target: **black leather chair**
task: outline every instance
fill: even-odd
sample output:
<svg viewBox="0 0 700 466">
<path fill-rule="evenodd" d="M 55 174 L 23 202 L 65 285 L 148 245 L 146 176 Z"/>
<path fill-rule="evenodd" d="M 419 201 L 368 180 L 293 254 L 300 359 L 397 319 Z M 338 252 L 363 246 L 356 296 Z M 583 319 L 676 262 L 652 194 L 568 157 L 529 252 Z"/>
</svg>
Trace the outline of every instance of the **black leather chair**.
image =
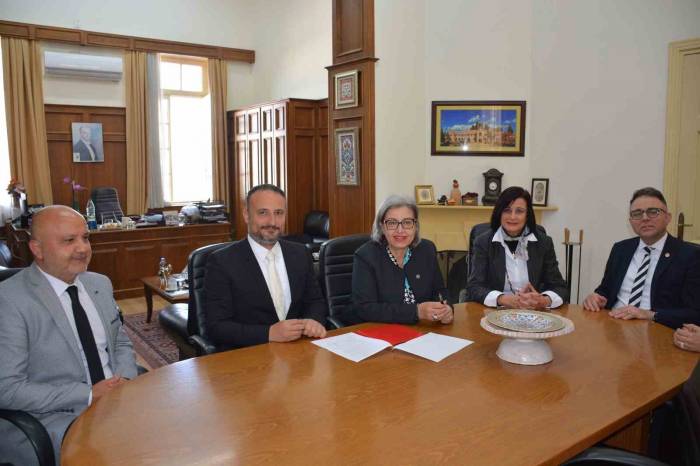
<svg viewBox="0 0 700 466">
<path fill-rule="evenodd" d="M 199 356 L 216 352 L 217 348 L 207 339 L 206 322 L 206 314 L 204 310 L 205 297 L 204 292 L 204 284 L 206 276 L 206 266 L 208 255 L 232 243 L 229 242 L 209 245 L 198 248 L 189 255 L 188 263 L 189 301 L 187 305 L 181 304 L 173 304 L 160 311 L 158 321 L 175 342 L 178 347 L 180 360 L 186 359 L 193 356 Z"/>
<path fill-rule="evenodd" d="M 10 267 L 12 259 L 12 255 L 10 250 L 5 241 L 0 241 L 0 266 L 5 267 Z"/>
<path fill-rule="evenodd" d="M 366 234 L 358 234 L 330 239 L 321 245 L 319 257 L 319 278 L 321 287 L 328 304 L 329 312 L 328 324 L 330 328 L 340 328 L 345 325 L 339 316 L 352 304 L 352 278 L 353 256 L 356 250 L 371 238 Z"/>
<path fill-rule="evenodd" d="M 304 222 L 303 234 L 299 235 L 288 235 L 283 238 L 287 240 L 302 243 L 312 252 L 319 252 L 322 243 L 329 239 L 329 216 L 327 212 L 314 210 L 306 214 Z"/>
<path fill-rule="evenodd" d="M 668 466 L 667 464 L 651 458 L 634 453 L 609 447 L 596 446 L 588 449 L 579 455 L 563 463 L 562 466 L 662 466 Z"/>
<path fill-rule="evenodd" d="M 99 187 L 93 189 L 91 193 L 91 198 L 95 206 L 96 219 L 97 223 L 102 223 L 103 219 L 113 218 L 116 222 L 120 221 L 124 214 L 120 205 L 117 189 L 110 187 Z"/>
<path fill-rule="evenodd" d="M 30 414 L 23 411 L 0 409 L 0 419 L 3 419 L 13 424 L 25 434 L 36 453 L 40 466 L 47 466 L 55 464 L 54 451 L 50 437 L 45 428 L 37 419 Z M 0 267 L 0 282 L 11 277 L 23 269 L 21 268 L 12 268 Z"/>
</svg>

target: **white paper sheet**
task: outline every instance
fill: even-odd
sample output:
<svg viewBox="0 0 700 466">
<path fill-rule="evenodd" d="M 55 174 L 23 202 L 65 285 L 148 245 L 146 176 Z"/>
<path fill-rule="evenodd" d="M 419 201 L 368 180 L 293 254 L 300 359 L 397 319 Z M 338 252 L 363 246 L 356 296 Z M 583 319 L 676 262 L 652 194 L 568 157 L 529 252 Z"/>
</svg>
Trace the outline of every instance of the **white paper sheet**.
<svg viewBox="0 0 700 466">
<path fill-rule="evenodd" d="M 431 332 L 396 346 L 394 348 L 431 360 L 435 362 L 439 362 L 445 358 L 473 343 L 473 341 L 434 333 Z"/>
<path fill-rule="evenodd" d="M 328 350 L 351 361 L 358 362 L 383 350 L 391 346 L 388 342 L 378 339 L 365 337 L 352 332 L 340 335 L 312 341 L 312 343 L 320 347 Z"/>
</svg>

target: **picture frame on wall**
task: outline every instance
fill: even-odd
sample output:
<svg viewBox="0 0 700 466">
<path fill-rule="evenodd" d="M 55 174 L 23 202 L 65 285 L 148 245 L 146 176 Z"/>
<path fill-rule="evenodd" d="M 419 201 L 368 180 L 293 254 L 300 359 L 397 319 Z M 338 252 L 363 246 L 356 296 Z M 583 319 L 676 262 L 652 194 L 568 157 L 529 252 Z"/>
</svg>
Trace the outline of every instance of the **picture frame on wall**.
<svg viewBox="0 0 700 466">
<path fill-rule="evenodd" d="M 350 127 L 346 128 L 340 128 L 335 130 L 336 154 L 336 184 L 342 186 L 359 186 L 360 182 L 360 158 L 359 135 L 359 128 L 355 127 Z"/>
<path fill-rule="evenodd" d="M 358 70 L 353 70 L 335 74 L 335 109 L 357 107 L 359 103 L 358 92 Z"/>
<path fill-rule="evenodd" d="M 430 205 L 435 204 L 435 199 L 434 190 L 432 185 L 415 185 L 415 192 L 416 204 L 421 205 Z"/>
<path fill-rule="evenodd" d="M 532 178 L 531 192 L 532 202 L 533 206 L 547 206 L 548 204 L 549 178 Z"/>
<path fill-rule="evenodd" d="M 102 123 L 74 122 L 71 123 L 72 141 L 72 161 L 77 163 L 104 162 L 103 136 Z"/>
<path fill-rule="evenodd" d="M 526 101 L 433 101 L 431 116 L 431 155 L 476 156 L 524 156 L 526 107 Z"/>
</svg>

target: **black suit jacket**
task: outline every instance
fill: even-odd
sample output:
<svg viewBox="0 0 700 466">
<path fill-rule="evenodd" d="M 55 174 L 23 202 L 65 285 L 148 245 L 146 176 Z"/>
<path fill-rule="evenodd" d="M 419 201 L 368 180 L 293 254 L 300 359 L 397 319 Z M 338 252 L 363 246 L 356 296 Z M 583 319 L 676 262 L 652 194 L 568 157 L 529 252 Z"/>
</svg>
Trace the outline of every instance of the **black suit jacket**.
<svg viewBox="0 0 700 466">
<path fill-rule="evenodd" d="M 430 241 L 423 238 L 413 250 L 409 261 L 402 270 L 394 265 L 386 251 L 386 246 L 373 241 L 367 242 L 355 252 L 353 261 L 352 284 L 352 294 L 353 306 L 348 306 L 345 313 L 339 317 L 344 324 L 349 325 L 367 321 L 413 324 L 417 322 L 417 304 L 404 304 L 404 279 L 407 277 L 417 303 L 439 300 L 439 294 L 447 300 L 447 294 L 437 262 L 435 245 Z"/>
<path fill-rule="evenodd" d="M 467 292 L 468 300 L 483 303 L 488 293 L 494 290 L 503 290 L 505 281 L 506 267 L 506 258 L 504 248 L 500 242 L 492 242 L 495 232 L 488 230 L 476 238 L 473 245 L 472 266 L 467 285 Z M 539 292 L 552 291 L 559 295 L 565 303 L 569 301 L 569 293 L 565 281 L 560 273 L 552 240 L 549 236 L 538 230 L 534 233 L 538 241 L 528 241 L 528 258 L 527 265 L 529 281 Z"/>
<path fill-rule="evenodd" d="M 211 254 L 207 261 L 205 288 L 205 297 L 208 335 L 217 347 L 226 348 L 237 348 L 269 342 L 269 327 L 279 321 L 269 290 L 260 267 L 246 238 Z M 280 240 L 281 247 L 288 276 L 291 294 L 291 302 L 286 319 L 311 318 L 326 326 L 327 307 L 314 274 L 311 256 L 303 245 Z"/>
<path fill-rule="evenodd" d="M 668 234 L 653 276 L 651 286 L 651 308 L 657 313 L 655 317 L 656 321 L 672 328 L 679 328 L 685 323 L 692 323 L 700 325 L 700 248 L 692 244 L 680 240 Z M 633 256 L 641 240 L 637 237 L 624 240 L 614 244 L 607 262 L 602 282 L 595 292 L 607 298 L 606 307 L 610 308 L 615 305 L 619 291 Z"/>
</svg>

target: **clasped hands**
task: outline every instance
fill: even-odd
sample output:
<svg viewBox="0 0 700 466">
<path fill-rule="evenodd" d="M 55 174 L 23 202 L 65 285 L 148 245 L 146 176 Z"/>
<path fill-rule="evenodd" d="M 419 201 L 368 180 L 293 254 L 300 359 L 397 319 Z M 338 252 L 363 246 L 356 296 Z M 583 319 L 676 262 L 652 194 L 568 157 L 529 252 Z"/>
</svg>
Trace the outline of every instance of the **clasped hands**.
<svg viewBox="0 0 700 466">
<path fill-rule="evenodd" d="M 534 309 L 545 310 L 551 305 L 552 301 L 550 297 L 539 293 L 530 282 L 514 294 L 509 295 L 505 294 L 500 295 L 497 299 L 497 304 L 504 307 L 516 309 Z"/>
<path fill-rule="evenodd" d="M 683 327 L 679 328 L 674 332 L 673 341 L 675 345 L 684 350 L 700 352 L 700 327 L 693 324 L 684 324 Z"/>
<path fill-rule="evenodd" d="M 448 324 L 452 322 L 454 317 L 453 311 L 451 306 L 445 302 L 438 302 L 431 301 L 418 304 L 418 318 L 421 320 L 425 320 L 435 322 L 440 322 L 444 324 Z"/>
<path fill-rule="evenodd" d="M 638 307 L 628 305 L 614 309 L 609 312 L 610 317 L 625 320 L 637 319 L 648 320 L 652 320 L 655 314 L 652 310 L 638 308 Z M 594 292 L 585 298 L 583 305 L 585 310 L 596 312 L 603 310 L 607 303 L 607 298 Z"/>
<path fill-rule="evenodd" d="M 313 338 L 324 338 L 326 335 L 326 330 L 320 323 L 313 319 L 291 319 L 284 320 L 272 325 L 269 330 L 269 342 L 287 342 L 299 339 L 302 335 Z"/>
</svg>

